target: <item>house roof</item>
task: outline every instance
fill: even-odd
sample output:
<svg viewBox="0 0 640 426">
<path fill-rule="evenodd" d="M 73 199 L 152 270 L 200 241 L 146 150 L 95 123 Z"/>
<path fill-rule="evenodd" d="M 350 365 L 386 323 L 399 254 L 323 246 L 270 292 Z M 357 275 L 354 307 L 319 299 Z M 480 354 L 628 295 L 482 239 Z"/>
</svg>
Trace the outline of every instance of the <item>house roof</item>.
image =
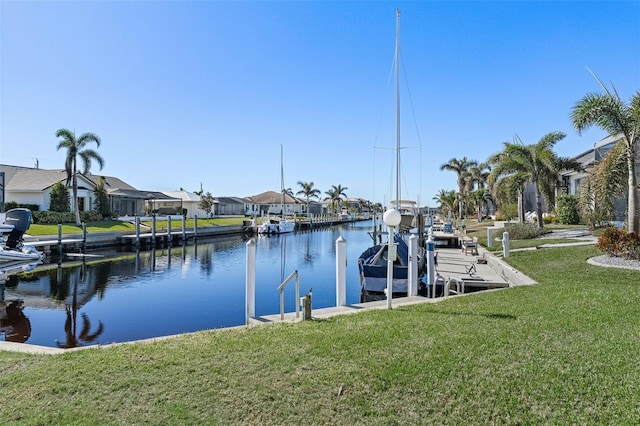
<svg viewBox="0 0 640 426">
<path fill-rule="evenodd" d="M 268 191 L 263 193 L 248 197 L 246 198 L 251 202 L 257 204 L 277 204 L 281 203 L 281 194 L 277 192 L 273 191 Z M 285 193 L 284 201 L 288 204 L 299 204 L 300 202 L 299 200 L 286 194 Z"/>
<path fill-rule="evenodd" d="M 19 191 L 41 191 L 50 187 L 56 183 L 62 181 L 66 181 L 67 176 L 65 170 L 61 169 L 48 170 L 23 167 L 0 165 L 0 171 L 5 172 L 5 180 L 6 190 Z"/>
<path fill-rule="evenodd" d="M 246 204 L 251 203 L 251 201 L 247 199 L 239 197 L 214 197 L 214 200 L 219 203 L 226 204 Z"/>
<path fill-rule="evenodd" d="M 179 191 L 162 191 L 167 196 L 176 199 L 180 199 L 187 202 L 200 202 L 200 196 L 194 193 L 183 190 Z"/>
<path fill-rule="evenodd" d="M 0 163 L 0 171 L 5 173 L 5 184 L 7 190 L 16 191 L 41 191 L 51 187 L 58 182 L 62 182 L 67 180 L 67 172 L 63 169 L 36 169 L 32 167 L 11 166 Z M 122 180 L 112 176 L 95 175 L 91 173 L 83 174 L 79 172 L 78 177 L 95 186 L 100 178 L 104 178 L 106 190 L 110 194 L 115 194 L 127 192 L 137 192 L 135 188 Z M 132 198 L 145 198 L 137 196 Z"/>
<path fill-rule="evenodd" d="M 116 177 L 100 175 L 97 175 L 89 173 L 89 174 L 84 175 L 94 183 L 94 185 L 98 183 L 100 177 L 104 178 L 105 182 L 105 186 L 108 192 L 111 189 L 116 189 L 137 190 L 133 187 L 120 179 Z"/>
</svg>

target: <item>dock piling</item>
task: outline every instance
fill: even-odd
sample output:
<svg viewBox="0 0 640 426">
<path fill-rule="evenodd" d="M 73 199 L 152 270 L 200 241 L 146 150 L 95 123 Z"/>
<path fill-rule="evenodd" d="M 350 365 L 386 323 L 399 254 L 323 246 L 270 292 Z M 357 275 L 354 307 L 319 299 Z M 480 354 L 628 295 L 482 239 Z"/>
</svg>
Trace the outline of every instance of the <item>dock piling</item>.
<svg viewBox="0 0 640 426">
<path fill-rule="evenodd" d="M 255 292 L 256 270 L 256 249 L 257 247 L 255 238 L 251 238 L 246 245 L 246 286 L 245 303 L 246 307 L 245 322 L 248 325 L 251 318 L 255 316 Z"/>
<path fill-rule="evenodd" d="M 336 306 L 346 306 L 346 268 L 347 264 L 346 245 L 346 241 L 341 235 L 336 241 Z"/>
</svg>

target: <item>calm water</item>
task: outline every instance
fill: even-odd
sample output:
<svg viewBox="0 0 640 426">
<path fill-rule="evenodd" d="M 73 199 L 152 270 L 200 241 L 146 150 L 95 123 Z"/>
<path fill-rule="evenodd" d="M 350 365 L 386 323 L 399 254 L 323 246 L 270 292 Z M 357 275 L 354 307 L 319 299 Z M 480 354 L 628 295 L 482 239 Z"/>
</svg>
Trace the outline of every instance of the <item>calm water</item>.
<svg viewBox="0 0 640 426">
<path fill-rule="evenodd" d="M 4 305 L 16 299 L 24 301 L 22 316 L 12 310 L 13 325 L 19 336 L 10 337 L 10 333 L 0 332 L 0 340 L 25 340 L 31 344 L 68 347 L 126 341 L 244 324 L 245 299 L 246 244 L 248 239 L 239 236 L 200 242 L 196 245 L 180 246 L 133 253 L 123 259 L 93 263 L 90 257 L 85 265 L 33 272 L 21 277 L 11 276 L 4 287 Z M 357 258 L 372 242 L 367 233 L 371 228 L 371 222 L 358 222 L 324 229 L 277 236 L 256 236 L 256 315 L 279 314 L 279 295 L 276 288 L 294 269 L 299 271 L 301 296 L 313 287 L 313 309 L 335 306 L 335 240 L 342 235 L 347 240 L 347 303 L 358 303 L 360 297 Z M 295 310 L 295 279 L 287 287 L 285 294 L 285 312 Z"/>
</svg>

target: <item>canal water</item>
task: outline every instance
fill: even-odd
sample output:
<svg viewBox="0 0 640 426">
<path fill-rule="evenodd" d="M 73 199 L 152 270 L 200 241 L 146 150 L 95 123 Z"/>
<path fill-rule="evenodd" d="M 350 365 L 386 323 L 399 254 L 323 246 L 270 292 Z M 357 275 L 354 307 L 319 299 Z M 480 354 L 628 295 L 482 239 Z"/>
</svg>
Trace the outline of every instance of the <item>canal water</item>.
<svg viewBox="0 0 640 426">
<path fill-rule="evenodd" d="M 117 258 L 112 259 L 89 255 L 74 266 L 51 266 L 47 269 L 9 277 L 4 286 L 0 307 L 5 307 L 4 319 L 0 327 L 0 339 L 52 347 L 71 347 L 129 341 L 196 331 L 242 325 L 245 321 L 245 286 L 247 237 L 232 236 L 189 245 L 119 254 Z M 275 236 L 256 236 L 256 315 L 279 314 L 279 294 L 276 289 L 283 279 L 295 270 L 299 271 L 301 296 L 312 290 L 313 309 L 336 306 L 336 240 L 341 236 L 347 241 L 347 304 L 360 302 L 360 288 L 357 257 L 373 243 L 367 232 L 371 230 L 371 221 L 344 224 L 322 229 Z M 295 279 L 285 290 L 285 312 L 295 311 Z M 17 301 L 21 301 L 22 311 L 17 310 Z"/>
</svg>

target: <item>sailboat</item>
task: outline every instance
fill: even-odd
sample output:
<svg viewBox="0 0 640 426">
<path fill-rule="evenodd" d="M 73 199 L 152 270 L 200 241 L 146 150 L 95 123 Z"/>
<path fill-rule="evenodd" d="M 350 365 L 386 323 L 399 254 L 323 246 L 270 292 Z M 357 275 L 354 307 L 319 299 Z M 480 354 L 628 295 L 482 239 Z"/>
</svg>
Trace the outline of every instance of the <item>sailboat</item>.
<svg viewBox="0 0 640 426">
<path fill-rule="evenodd" d="M 389 237 L 389 242 L 376 244 L 363 252 L 358 259 L 361 287 L 361 302 L 383 299 L 387 285 L 388 257 L 389 244 L 397 244 L 397 250 L 396 259 L 393 264 L 393 273 L 392 296 L 406 296 L 408 291 L 409 259 L 409 249 L 407 243 L 400 233 L 394 233 L 393 238 Z M 399 62 L 399 36 L 400 10 L 396 9 L 396 48 L 395 53 L 396 79 L 396 199 L 393 203 L 399 210 L 401 205 L 400 172 L 400 116 L 399 73 L 400 69 Z M 423 249 L 419 247 L 418 262 L 418 282 L 424 274 L 425 270 L 425 260 Z M 421 285 L 420 292 L 424 291 L 425 286 Z"/>
<path fill-rule="evenodd" d="M 283 164 L 283 148 L 281 144 L 281 156 L 280 160 L 281 166 L 280 170 L 281 184 L 281 218 L 275 219 L 270 218 L 258 227 L 258 234 L 280 234 L 293 232 L 295 228 L 295 222 L 292 221 L 286 218 L 284 204 L 285 206 L 285 200 Z"/>
</svg>

